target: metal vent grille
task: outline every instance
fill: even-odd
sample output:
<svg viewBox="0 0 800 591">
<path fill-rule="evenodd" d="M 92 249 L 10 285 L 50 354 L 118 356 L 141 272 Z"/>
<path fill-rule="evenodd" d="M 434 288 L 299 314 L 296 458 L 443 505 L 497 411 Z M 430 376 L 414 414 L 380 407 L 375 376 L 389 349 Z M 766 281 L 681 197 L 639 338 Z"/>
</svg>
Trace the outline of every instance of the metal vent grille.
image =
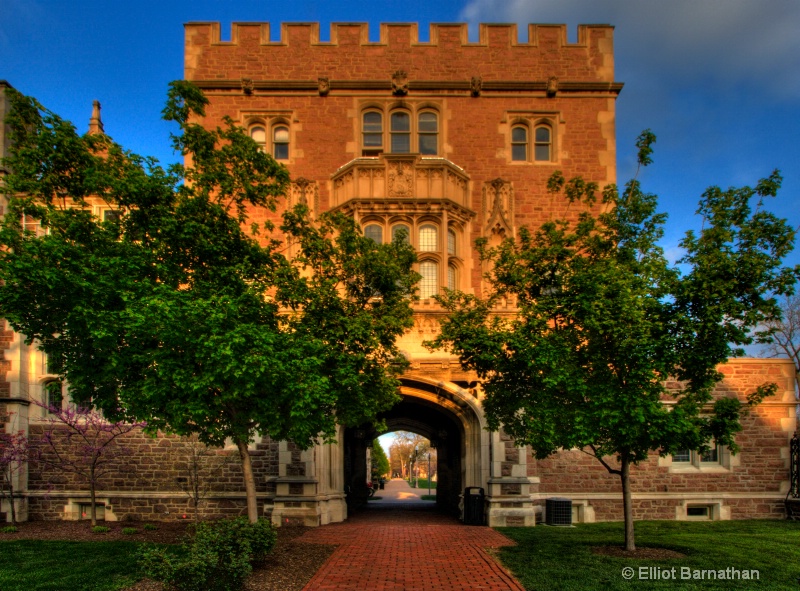
<svg viewBox="0 0 800 591">
<path fill-rule="evenodd" d="M 572 523 L 572 504 L 570 499 L 566 498 L 560 498 L 556 497 L 546 499 L 546 519 L 545 521 L 547 525 L 556 526 L 570 526 Z"/>
</svg>

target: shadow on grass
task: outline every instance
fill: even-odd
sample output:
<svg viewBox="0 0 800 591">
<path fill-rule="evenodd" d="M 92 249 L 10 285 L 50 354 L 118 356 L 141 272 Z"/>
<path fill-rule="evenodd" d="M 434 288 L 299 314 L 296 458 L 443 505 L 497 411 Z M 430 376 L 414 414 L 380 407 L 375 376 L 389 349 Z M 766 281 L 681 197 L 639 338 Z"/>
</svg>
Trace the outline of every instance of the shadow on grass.
<svg viewBox="0 0 800 591">
<path fill-rule="evenodd" d="M 664 548 L 681 553 L 685 557 L 660 560 L 615 557 L 592 553 L 593 548 L 605 546 L 622 546 L 624 538 L 623 523 L 580 524 L 570 528 L 539 526 L 532 528 L 497 528 L 500 532 L 517 542 L 518 546 L 502 548 L 497 554 L 527 590 L 568 591 L 583 591 L 588 589 L 617 590 L 741 590 L 797 591 L 800 574 L 800 523 L 783 521 L 742 521 L 706 522 L 642 521 L 635 524 L 637 547 Z"/>
</svg>

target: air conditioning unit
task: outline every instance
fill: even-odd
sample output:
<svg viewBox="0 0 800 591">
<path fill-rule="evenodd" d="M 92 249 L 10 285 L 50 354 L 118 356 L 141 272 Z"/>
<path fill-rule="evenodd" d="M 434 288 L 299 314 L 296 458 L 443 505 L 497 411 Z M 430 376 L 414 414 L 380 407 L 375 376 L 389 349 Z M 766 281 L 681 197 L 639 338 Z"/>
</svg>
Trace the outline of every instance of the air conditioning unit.
<svg viewBox="0 0 800 591">
<path fill-rule="evenodd" d="M 572 526 L 572 506 L 571 499 L 567 498 L 554 497 L 546 499 L 545 514 L 545 524 L 553 526 Z"/>
</svg>

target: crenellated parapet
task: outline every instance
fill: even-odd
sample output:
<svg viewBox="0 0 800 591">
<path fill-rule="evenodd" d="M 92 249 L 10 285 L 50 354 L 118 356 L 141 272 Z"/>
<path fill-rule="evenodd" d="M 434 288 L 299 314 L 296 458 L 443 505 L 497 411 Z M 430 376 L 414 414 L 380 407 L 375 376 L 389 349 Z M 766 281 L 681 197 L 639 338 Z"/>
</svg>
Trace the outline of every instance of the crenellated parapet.
<svg viewBox="0 0 800 591">
<path fill-rule="evenodd" d="M 391 89 L 391 75 L 399 70 L 407 74 L 410 90 L 422 90 L 438 81 L 448 81 L 455 90 L 462 89 L 475 95 L 497 89 L 498 83 L 519 82 L 537 85 L 524 88 L 546 92 L 567 91 L 575 84 L 614 84 L 613 27 L 609 25 L 580 25 L 576 44 L 568 42 L 566 25 L 532 24 L 528 26 L 527 40 L 519 41 L 517 24 L 480 24 L 478 41 L 469 41 L 466 24 L 431 24 L 428 41 L 420 41 L 417 23 L 381 24 L 379 40 L 371 41 L 367 23 L 332 23 L 328 41 L 321 40 L 319 23 L 285 23 L 281 25 L 279 39 L 273 41 L 270 23 L 232 23 L 230 40 L 222 40 L 220 24 L 215 22 L 194 22 L 185 25 L 185 79 L 197 81 L 241 86 L 244 79 L 251 90 L 268 81 L 295 82 L 294 90 L 319 90 L 321 95 L 341 87 L 341 81 L 368 80 Z"/>
</svg>

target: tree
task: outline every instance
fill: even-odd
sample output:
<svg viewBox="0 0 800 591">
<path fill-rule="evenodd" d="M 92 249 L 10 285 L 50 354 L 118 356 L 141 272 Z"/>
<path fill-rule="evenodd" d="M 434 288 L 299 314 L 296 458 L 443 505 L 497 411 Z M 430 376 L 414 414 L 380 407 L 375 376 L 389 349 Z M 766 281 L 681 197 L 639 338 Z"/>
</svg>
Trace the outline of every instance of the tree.
<svg viewBox="0 0 800 591">
<path fill-rule="evenodd" d="M 439 298 L 449 313 L 433 346 L 449 349 L 459 356 L 463 366 L 479 374 L 487 396 L 484 405 L 490 429 L 503 429 L 520 444 L 530 445 L 537 458 L 544 458 L 561 449 L 580 448 L 620 478 L 623 497 L 626 550 L 635 550 L 630 481 L 630 469 L 654 452 L 665 456 L 680 449 L 707 450 L 711 440 L 736 452 L 735 433 L 741 429 L 739 418 L 744 409 L 738 398 L 713 399 L 713 387 L 722 377 L 716 367 L 741 352 L 739 346 L 753 342 L 748 330 L 780 314 L 773 295 L 789 292 L 800 270 L 780 268 L 780 261 L 793 247 L 794 231 L 782 220 L 751 204 L 775 195 L 782 181 L 777 171 L 754 188 L 708 189 L 703 195 L 698 212 L 705 219 L 700 233 L 688 232 L 681 244 L 686 253 L 677 266 L 669 265 L 658 245 L 666 215 L 657 213 L 657 197 L 643 192 L 636 177 L 620 193 L 615 186 L 601 188 L 578 177 L 568 181 L 558 172 L 549 181 L 549 190 L 583 206 L 574 220 L 552 220 L 533 232 L 522 227 L 516 240 L 508 240 L 493 250 L 479 243 L 480 255 L 493 266 L 487 278 L 492 290 L 486 298 L 451 292 Z M 640 166 L 649 164 L 654 136 L 648 130 L 638 140 Z M 512 317 L 497 315 L 492 310 L 500 298 L 516 300 L 517 314 Z M 751 405 L 775 390 L 776 385 L 764 385 L 749 396 Z M 666 388 L 669 376 L 681 382 L 680 390 Z"/>
<path fill-rule="evenodd" d="M 230 462 L 230 456 L 221 450 L 209 447 L 201 442 L 196 433 L 180 439 L 180 445 L 175 446 L 176 452 L 172 458 L 178 466 L 186 466 L 182 472 L 185 476 L 177 476 L 174 485 L 187 496 L 192 504 L 195 523 L 199 523 L 199 506 L 213 490 L 214 476 Z"/>
<path fill-rule="evenodd" d="M 33 100 L 12 92 L 9 120 L 12 144 L 6 190 L 10 204 L 0 232 L 0 280 L 0 314 L 56 360 L 75 400 L 96 406 L 112 419 L 147 420 L 149 431 L 160 429 L 181 435 L 197 434 L 203 443 L 217 447 L 230 438 L 237 447 L 242 463 L 249 519 L 257 520 L 256 491 L 248 445 L 258 433 L 309 447 L 319 438 L 332 441 L 337 424 L 357 426 L 397 402 L 397 375 L 404 365 L 394 340 L 412 325 L 410 298 L 416 279 L 413 250 L 401 241 L 380 245 L 364 237 L 351 218 L 327 213 L 312 221 L 303 205 L 286 212 L 278 229 L 277 207 L 289 184 L 288 173 L 228 118 L 223 128 L 207 129 L 203 125 L 206 97 L 189 83 L 175 82 L 171 86 L 164 117 L 180 126 L 172 141 L 187 161 L 164 172 L 155 161 L 126 152 L 104 135 L 79 136 L 71 126 Z M 87 205 L 100 199 L 117 213 L 100 221 Z M 41 223 L 42 233 L 28 233 L 22 219 Z M 254 223 L 251 212 L 267 211 L 267 222 Z M 299 253 L 288 257 L 287 241 Z"/>
<path fill-rule="evenodd" d="M 14 488 L 17 476 L 26 466 L 29 456 L 30 450 L 28 437 L 22 430 L 15 433 L 0 432 L 0 495 L 9 502 L 12 524 L 17 524 L 14 496 Z"/>
<path fill-rule="evenodd" d="M 765 350 L 767 354 L 773 357 L 787 356 L 794 362 L 796 385 L 800 385 L 800 295 L 795 294 L 784 298 L 781 303 L 782 318 L 768 321 L 763 328 L 765 329 L 759 337 L 760 342 L 767 345 Z"/>
<path fill-rule="evenodd" d="M 96 513 L 96 489 L 104 477 L 126 470 L 124 458 L 129 457 L 132 450 L 119 442 L 125 435 L 144 427 L 145 423 L 111 422 L 104 418 L 101 413 L 88 408 L 78 408 L 72 407 L 62 408 L 39 405 L 48 410 L 45 432 L 35 454 L 34 461 L 57 470 L 74 474 L 88 484 L 90 491 L 90 514 L 92 527 L 97 524 Z"/>
<path fill-rule="evenodd" d="M 390 447 L 390 454 L 392 463 L 399 462 L 401 475 L 404 477 L 411 477 L 411 467 L 418 457 L 427 452 L 430 444 L 428 440 L 421 435 L 415 433 L 404 431 L 397 431 L 395 434 L 395 440 Z"/>
<path fill-rule="evenodd" d="M 373 440 L 371 459 L 371 473 L 380 477 L 382 477 L 390 472 L 390 466 L 389 461 L 378 439 Z"/>
</svg>

